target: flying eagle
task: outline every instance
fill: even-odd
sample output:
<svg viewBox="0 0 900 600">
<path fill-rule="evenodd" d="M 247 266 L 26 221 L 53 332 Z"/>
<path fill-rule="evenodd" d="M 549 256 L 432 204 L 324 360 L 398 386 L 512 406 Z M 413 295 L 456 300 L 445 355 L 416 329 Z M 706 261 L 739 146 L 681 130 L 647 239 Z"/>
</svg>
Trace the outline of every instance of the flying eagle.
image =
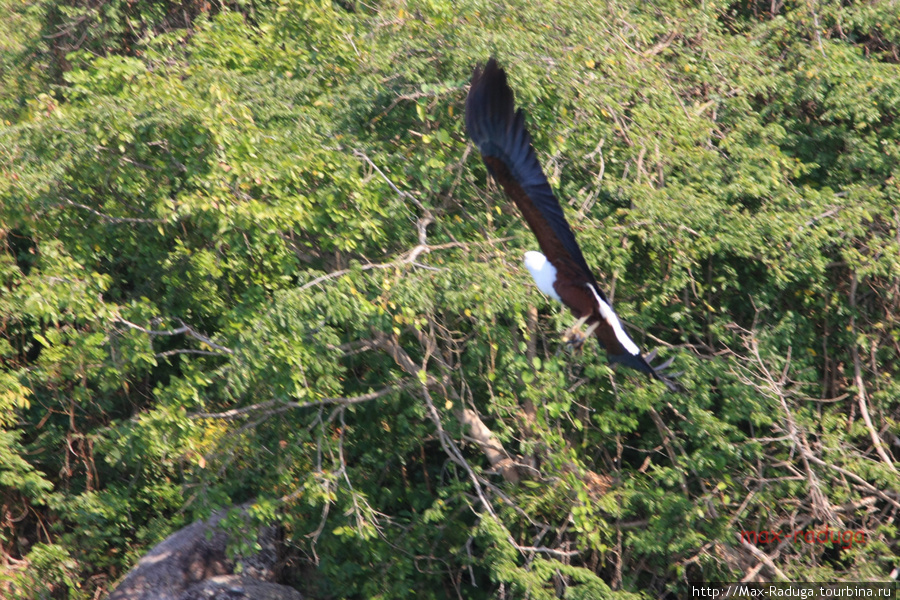
<svg viewBox="0 0 900 600">
<path fill-rule="evenodd" d="M 521 110 L 515 110 L 513 94 L 503 70 L 492 57 L 482 71 L 476 66 L 466 103 L 465 123 L 468 133 L 477 146 L 490 173 L 519 208 L 536 237 L 543 253 L 532 251 L 526 252 L 524 261 L 537 286 L 543 293 L 568 306 L 577 320 L 571 331 L 581 344 L 593 332 L 604 347 L 610 360 L 638 370 L 674 389 L 674 382 L 662 373 L 672 360 L 656 368 L 649 364 L 656 352 L 643 357 L 636 343 L 629 337 L 585 261 L 573 233 L 538 161 Z M 581 335 L 574 333 L 586 323 L 588 329 Z"/>
</svg>

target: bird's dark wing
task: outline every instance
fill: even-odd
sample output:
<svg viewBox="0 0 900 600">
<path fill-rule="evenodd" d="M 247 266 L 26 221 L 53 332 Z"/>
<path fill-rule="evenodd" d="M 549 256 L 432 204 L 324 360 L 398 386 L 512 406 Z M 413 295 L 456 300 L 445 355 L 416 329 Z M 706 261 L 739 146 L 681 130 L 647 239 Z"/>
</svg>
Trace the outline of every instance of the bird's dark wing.
<svg viewBox="0 0 900 600">
<path fill-rule="evenodd" d="M 508 196 L 516 203 L 536 237 L 543 253 L 557 271 L 554 287 L 561 299 L 577 317 L 588 317 L 587 325 L 597 324 L 596 335 L 605 348 L 611 361 L 625 364 L 673 387 L 671 379 L 662 374 L 662 368 L 654 368 L 641 356 L 639 348 L 625 333 L 585 261 L 573 233 L 538 161 L 521 110 L 515 110 L 513 93 L 507 82 L 506 74 L 492 57 L 483 69 L 475 68 L 466 103 L 466 128 L 493 177 L 499 182 Z"/>
<path fill-rule="evenodd" d="M 468 133 L 479 149 L 490 172 L 519 207 L 538 240 L 541 250 L 553 265 L 575 281 L 596 283 L 594 278 L 584 259 L 573 233 L 538 161 L 521 111 L 515 111 L 513 93 L 507 82 L 506 74 L 492 57 L 483 70 L 476 68 L 466 103 L 466 126 Z"/>
</svg>

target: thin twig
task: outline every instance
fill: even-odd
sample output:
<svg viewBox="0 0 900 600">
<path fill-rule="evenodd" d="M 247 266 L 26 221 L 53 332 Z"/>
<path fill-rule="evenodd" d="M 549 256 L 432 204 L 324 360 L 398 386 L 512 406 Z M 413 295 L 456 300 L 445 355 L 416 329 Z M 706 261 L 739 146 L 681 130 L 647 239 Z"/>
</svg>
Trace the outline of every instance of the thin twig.
<svg viewBox="0 0 900 600">
<path fill-rule="evenodd" d="M 175 349 L 154 354 L 156 358 L 164 358 L 169 356 L 185 354 L 207 355 L 212 356 L 223 356 L 223 352 L 217 352 L 194 349 Z"/>
<path fill-rule="evenodd" d="M 884 492 L 863 479 L 863 478 L 848 470 L 831 463 L 828 463 L 814 456 L 810 456 L 809 461 L 828 467 L 857 482 L 860 486 L 877 495 L 894 506 L 895 508 L 900 509 L 900 502 L 899 502 Z"/>
<path fill-rule="evenodd" d="M 814 512 L 819 516 L 833 523 L 836 519 L 825 494 L 822 490 L 821 483 L 816 473 L 811 467 L 810 462 L 814 455 L 809 448 L 805 433 L 795 419 L 786 398 L 789 393 L 785 389 L 788 382 L 788 375 L 791 358 L 789 348 L 785 366 L 777 379 L 762 359 L 759 350 L 758 340 L 753 330 L 749 331 L 739 327 L 734 327 L 742 332 L 745 346 L 752 354 L 754 364 L 765 383 L 760 385 L 746 375 L 738 374 L 740 380 L 779 402 L 785 417 L 787 427 L 785 432 L 791 441 L 793 449 L 797 450 L 805 471 Z"/>
</svg>

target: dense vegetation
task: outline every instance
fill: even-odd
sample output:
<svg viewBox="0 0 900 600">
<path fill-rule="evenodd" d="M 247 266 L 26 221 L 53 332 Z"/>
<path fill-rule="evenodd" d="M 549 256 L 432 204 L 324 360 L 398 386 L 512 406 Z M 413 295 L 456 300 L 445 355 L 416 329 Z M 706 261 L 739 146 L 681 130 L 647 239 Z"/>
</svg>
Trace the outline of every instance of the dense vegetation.
<svg viewBox="0 0 900 600">
<path fill-rule="evenodd" d="M 254 499 L 254 515 L 284 523 L 293 583 L 312 598 L 637 598 L 681 593 L 688 581 L 749 579 L 884 580 L 898 560 L 900 369 L 900 12 L 895 2 L 624 1 L 340 1 L 0 0 L 0 594 L 20 597 L 94 599 L 165 535 L 218 508 Z M 522 251 L 537 247 L 520 216 L 493 185 L 463 129 L 462 112 L 471 69 L 492 54 L 506 67 L 547 171 L 589 260 L 638 343 L 675 359 L 685 391 L 678 395 L 625 369 L 613 374 L 594 342 L 572 355 L 560 340 L 572 317 L 538 292 L 521 264 Z M 848 545 L 741 539 L 740 531 L 819 531 L 826 526 L 863 535 Z"/>
</svg>

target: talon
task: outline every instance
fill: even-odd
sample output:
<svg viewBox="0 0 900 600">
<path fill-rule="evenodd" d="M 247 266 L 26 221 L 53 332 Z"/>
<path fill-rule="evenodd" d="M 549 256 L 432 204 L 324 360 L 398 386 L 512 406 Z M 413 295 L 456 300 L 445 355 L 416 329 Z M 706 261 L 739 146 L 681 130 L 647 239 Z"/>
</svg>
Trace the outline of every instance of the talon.
<svg viewBox="0 0 900 600">
<path fill-rule="evenodd" d="M 657 366 L 654 367 L 654 369 L 660 372 L 664 371 L 670 367 L 674 360 L 674 357 L 670 357 L 669 359 L 662 363 Z"/>
<path fill-rule="evenodd" d="M 572 351 L 579 352 L 586 341 L 599 325 L 599 322 L 591 324 L 585 332 L 578 331 L 587 321 L 590 315 L 577 319 L 563 336 L 564 344 Z"/>
<path fill-rule="evenodd" d="M 673 373 L 665 371 L 673 364 L 674 356 L 658 365 L 650 365 L 650 361 L 656 358 L 656 349 L 644 356 L 645 363 L 652 371 L 651 377 L 652 377 L 664 383 L 668 389 L 674 392 L 681 392 L 683 389 L 676 380 L 683 372 Z"/>
<path fill-rule="evenodd" d="M 564 343 L 569 350 L 577 352 L 581 350 L 587 338 L 579 332 L 570 330 L 567 334 L 564 335 Z"/>
</svg>

